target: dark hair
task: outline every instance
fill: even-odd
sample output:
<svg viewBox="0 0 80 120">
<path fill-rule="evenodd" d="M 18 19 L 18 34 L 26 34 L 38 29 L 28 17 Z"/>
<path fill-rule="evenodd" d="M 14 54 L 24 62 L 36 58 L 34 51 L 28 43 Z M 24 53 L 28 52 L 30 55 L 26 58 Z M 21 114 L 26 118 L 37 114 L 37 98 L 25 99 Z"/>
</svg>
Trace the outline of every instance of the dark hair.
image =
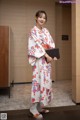
<svg viewBox="0 0 80 120">
<path fill-rule="evenodd" d="M 45 18 L 47 22 L 47 15 L 45 11 L 41 10 L 40 10 L 36 12 L 35 17 L 37 18 L 41 16 L 41 14 L 45 14 Z"/>
</svg>

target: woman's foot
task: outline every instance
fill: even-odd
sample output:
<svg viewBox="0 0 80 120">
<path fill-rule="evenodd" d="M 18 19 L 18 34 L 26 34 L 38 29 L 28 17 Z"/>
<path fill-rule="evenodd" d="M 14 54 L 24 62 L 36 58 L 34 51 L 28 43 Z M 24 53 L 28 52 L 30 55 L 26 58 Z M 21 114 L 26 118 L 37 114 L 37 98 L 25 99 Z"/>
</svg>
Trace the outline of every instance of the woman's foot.
<svg viewBox="0 0 80 120">
<path fill-rule="evenodd" d="M 27 116 L 32 117 L 33 117 L 37 120 L 43 120 L 43 118 L 42 114 L 38 113 L 40 114 L 34 114 L 30 112 L 31 113 Z"/>
<path fill-rule="evenodd" d="M 42 114 L 38 113 L 40 114 L 36 114 L 32 116 L 38 120 L 43 120 L 43 118 Z"/>
<path fill-rule="evenodd" d="M 33 113 L 30 109 L 31 116 L 35 118 L 37 120 L 43 120 L 43 118 L 42 114 L 38 113 Z"/>
<path fill-rule="evenodd" d="M 49 110 L 47 109 L 43 109 L 39 112 L 42 113 L 49 113 Z"/>
<path fill-rule="evenodd" d="M 39 104 L 38 102 L 37 107 L 38 112 L 43 113 L 49 113 L 49 110 L 42 107 L 41 106 L 40 102 Z"/>
<path fill-rule="evenodd" d="M 39 113 L 36 106 L 37 106 L 37 103 L 36 103 L 32 104 L 32 105 L 30 109 L 30 112 L 34 118 L 36 118 L 38 120 L 42 120 L 43 118 L 42 114 Z"/>
</svg>

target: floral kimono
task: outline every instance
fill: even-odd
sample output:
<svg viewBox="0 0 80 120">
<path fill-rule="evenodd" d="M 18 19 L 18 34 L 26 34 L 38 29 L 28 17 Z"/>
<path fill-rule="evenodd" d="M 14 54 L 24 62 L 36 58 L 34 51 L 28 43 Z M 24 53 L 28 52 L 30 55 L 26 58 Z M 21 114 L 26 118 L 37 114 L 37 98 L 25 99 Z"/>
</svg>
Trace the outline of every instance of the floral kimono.
<svg viewBox="0 0 80 120">
<path fill-rule="evenodd" d="M 51 75 L 51 63 L 47 63 L 44 56 L 45 52 L 45 49 L 55 48 L 55 45 L 51 36 L 49 32 L 46 28 L 42 28 L 42 30 L 38 29 L 37 26 L 34 26 L 31 31 L 29 38 L 28 45 L 28 53 L 29 63 L 31 64 L 33 73 L 32 81 L 32 85 L 31 100 L 32 103 L 39 102 L 40 102 L 42 106 L 44 106 L 48 105 L 50 101 L 51 101 L 53 97 L 52 90 L 52 81 L 50 77 Z"/>
</svg>

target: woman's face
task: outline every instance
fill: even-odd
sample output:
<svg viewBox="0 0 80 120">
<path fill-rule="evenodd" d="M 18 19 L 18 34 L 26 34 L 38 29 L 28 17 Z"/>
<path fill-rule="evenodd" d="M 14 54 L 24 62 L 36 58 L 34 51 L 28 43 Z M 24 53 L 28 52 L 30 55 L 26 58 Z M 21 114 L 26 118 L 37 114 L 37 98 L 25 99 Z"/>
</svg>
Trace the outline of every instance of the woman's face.
<svg viewBox="0 0 80 120">
<path fill-rule="evenodd" d="M 36 19 L 37 24 L 42 27 L 45 23 L 46 22 L 46 18 L 44 13 L 41 13 L 39 17 L 37 18 Z"/>
</svg>

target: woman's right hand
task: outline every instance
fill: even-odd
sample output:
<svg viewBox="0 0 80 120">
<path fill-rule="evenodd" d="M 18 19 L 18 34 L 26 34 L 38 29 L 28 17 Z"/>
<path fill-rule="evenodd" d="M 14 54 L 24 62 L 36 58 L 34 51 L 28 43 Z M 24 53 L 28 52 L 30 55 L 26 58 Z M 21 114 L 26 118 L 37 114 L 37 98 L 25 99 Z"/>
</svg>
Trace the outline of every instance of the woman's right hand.
<svg viewBox="0 0 80 120">
<path fill-rule="evenodd" d="M 47 60 L 48 64 L 49 63 L 53 60 L 52 59 L 46 52 L 45 56 Z"/>
</svg>

